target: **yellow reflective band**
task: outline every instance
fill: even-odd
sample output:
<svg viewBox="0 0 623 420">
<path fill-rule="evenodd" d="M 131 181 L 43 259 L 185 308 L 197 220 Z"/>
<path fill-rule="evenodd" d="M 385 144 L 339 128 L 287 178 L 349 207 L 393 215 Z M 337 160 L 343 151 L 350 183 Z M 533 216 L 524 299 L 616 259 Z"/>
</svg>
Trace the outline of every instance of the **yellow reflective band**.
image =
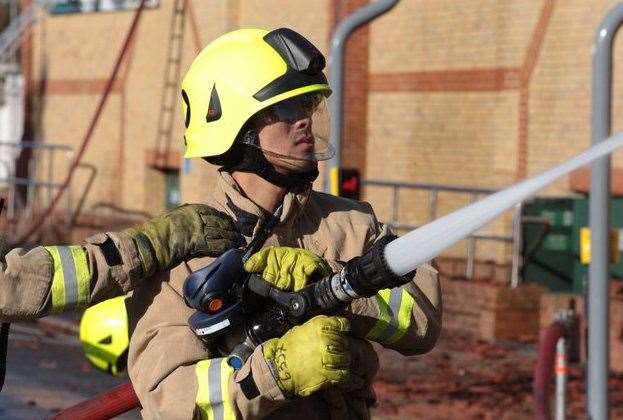
<svg viewBox="0 0 623 420">
<path fill-rule="evenodd" d="M 64 279 L 60 257 L 57 247 L 44 247 L 51 254 L 53 261 L 53 273 L 51 289 L 52 312 L 61 312 L 65 306 L 65 296 Z"/>
<path fill-rule="evenodd" d="M 389 325 L 390 318 L 389 311 L 389 305 L 390 289 L 384 289 L 379 291 L 375 297 L 377 301 L 377 303 L 379 310 L 379 317 L 374 327 L 370 330 L 366 336 L 366 339 L 376 341 L 380 335 Z"/>
<path fill-rule="evenodd" d="M 234 372 L 233 368 L 228 365 L 226 359 L 223 359 L 220 365 L 221 369 L 221 384 L 223 407 L 223 415 L 222 419 L 227 420 L 235 420 L 236 418 L 230 396 L 229 387 L 229 380 Z"/>
<path fill-rule="evenodd" d="M 88 306 L 90 295 L 90 274 L 86 250 L 79 246 L 71 246 L 70 249 L 72 255 L 75 271 L 77 286 L 77 295 L 78 299 L 75 306 L 82 308 Z"/>
<path fill-rule="evenodd" d="M 233 373 L 233 369 L 227 363 L 226 358 L 216 358 L 218 359 L 205 360 L 198 362 L 196 366 L 196 373 L 198 385 L 198 389 L 196 399 L 196 405 L 202 420 L 235 420 L 235 415 L 231 399 L 229 393 L 229 380 Z"/>
<path fill-rule="evenodd" d="M 402 298 L 398 314 L 398 326 L 397 331 L 384 343 L 391 344 L 401 339 L 405 334 L 409 328 L 411 324 L 412 316 L 412 310 L 415 302 L 413 297 L 406 290 L 402 289 Z"/>
<path fill-rule="evenodd" d="M 51 290 L 52 312 L 57 313 L 69 309 L 86 306 L 88 304 L 90 288 L 90 276 L 86 251 L 80 246 L 50 246 L 45 248 L 51 255 L 53 262 L 53 272 Z"/>
<path fill-rule="evenodd" d="M 413 309 L 414 301 L 413 297 L 405 290 L 400 288 L 381 290 L 376 296 L 377 304 L 379 308 L 379 318 L 374 326 L 366 336 L 367 339 L 384 344 L 391 344 L 401 339 L 410 327 L 412 318 L 411 314 Z"/>
</svg>

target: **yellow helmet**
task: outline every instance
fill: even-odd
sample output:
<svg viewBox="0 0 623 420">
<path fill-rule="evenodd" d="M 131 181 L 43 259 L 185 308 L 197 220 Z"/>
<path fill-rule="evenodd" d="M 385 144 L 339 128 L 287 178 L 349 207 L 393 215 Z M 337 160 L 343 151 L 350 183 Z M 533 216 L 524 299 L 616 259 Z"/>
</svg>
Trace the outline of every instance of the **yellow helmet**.
<svg viewBox="0 0 623 420">
<path fill-rule="evenodd" d="M 127 362 L 127 355 L 129 344 L 129 329 L 127 312 L 125 302 L 125 297 L 121 296 L 101 302 L 87 309 L 82 316 L 80 324 L 80 339 L 86 358 L 93 366 L 99 370 L 116 376 L 125 369 Z"/>
<path fill-rule="evenodd" d="M 255 114 L 279 102 L 304 94 L 317 93 L 327 96 L 332 92 L 322 71 L 325 65 L 324 56 L 311 42 L 291 29 L 282 28 L 271 31 L 259 29 L 241 29 L 226 34 L 216 39 L 201 51 L 192 64 L 182 82 L 183 110 L 185 114 L 185 139 L 186 147 L 185 158 L 220 156 L 229 150 L 246 122 Z"/>
</svg>

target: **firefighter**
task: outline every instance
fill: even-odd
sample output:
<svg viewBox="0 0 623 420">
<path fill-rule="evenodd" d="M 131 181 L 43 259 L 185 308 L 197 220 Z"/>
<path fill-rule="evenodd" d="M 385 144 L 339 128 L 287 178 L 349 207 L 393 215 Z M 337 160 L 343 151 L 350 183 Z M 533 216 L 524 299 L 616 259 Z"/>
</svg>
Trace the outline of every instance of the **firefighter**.
<svg viewBox="0 0 623 420">
<path fill-rule="evenodd" d="M 260 251 L 245 264 L 246 271 L 261 273 L 265 279 L 283 289 L 296 291 L 315 278 L 340 269 L 345 262 L 366 252 L 377 239 L 392 234 L 387 227 L 378 222 L 369 204 L 312 191 L 311 184 L 318 174 L 318 161 L 330 158 L 333 152 L 326 140 L 328 128 L 325 100 L 331 92 L 323 71 L 325 58 L 310 41 L 288 28 L 272 30 L 244 29 L 225 34 L 208 45 L 195 59 L 181 84 L 185 122 L 186 158 L 201 158 L 218 167 L 217 185 L 205 204 L 231 216 L 249 243 L 274 213 L 280 218 Z M 440 330 L 441 300 L 436 272 L 429 266 L 420 266 L 411 282 L 400 288 L 381 291 L 374 297 L 355 300 L 340 316 L 318 316 L 257 347 L 241 369 L 235 371 L 227 365 L 225 356 L 243 339 L 243 331 L 234 331 L 206 347 L 186 325 L 194 311 L 184 303 L 182 287 L 188 274 L 209 264 L 212 258 L 195 258 L 156 275 L 160 280 L 142 282 L 127 302 L 132 332 L 128 361 L 129 374 L 146 418 L 202 418 L 211 419 L 258 418 L 292 419 L 367 418 L 375 396 L 370 386 L 379 365 L 370 340 L 407 355 L 422 354 L 433 348 Z"/>
<path fill-rule="evenodd" d="M 38 247 L 28 252 L 18 249 L 8 253 L 0 278 L 0 317 L 4 320 L 31 318 L 91 304 L 132 291 L 125 300 L 130 336 L 127 369 L 142 406 L 144 418 L 290 418 L 297 416 L 304 419 L 345 418 L 367 418 L 374 399 L 371 383 L 379 365 L 370 340 L 408 355 L 425 353 L 433 347 L 439 335 L 442 309 L 437 273 L 429 265 L 420 266 L 407 285 L 357 300 L 338 316 L 318 316 L 257 347 L 241 369 L 235 371 L 227 365 L 225 357 L 244 337 L 238 330 L 207 346 L 190 331 L 187 322 L 194 311 L 185 304 L 181 287 L 189 273 L 205 266 L 226 249 L 248 243 L 275 213 L 280 218 L 261 250 L 246 262 L 245 271 L 260 273 L 268 281 L 285 290 L 297 290 L 321 276 L 340 269 L 345 262 L 366 252 L 377 240 L 392 234 L 387 227 L 378 222 L 369 204 L 313 192 L 310 185 L 318 175 L 318 163 L 334 154 L 327 140 L 328 123 L 325 100 L 331 92 L 323 73 L 325 58 L 307 39 L 290 29 L 269 30 L 247 29 L 227 33 L 207 46 L 194 61 L 181 84 L 185 122 L 186 158 L 201 158 L 219 167 L 216 188 L 204 203 L 182 206 L 132 229 L 95 235 L 78 247 Z"/>
</svg>

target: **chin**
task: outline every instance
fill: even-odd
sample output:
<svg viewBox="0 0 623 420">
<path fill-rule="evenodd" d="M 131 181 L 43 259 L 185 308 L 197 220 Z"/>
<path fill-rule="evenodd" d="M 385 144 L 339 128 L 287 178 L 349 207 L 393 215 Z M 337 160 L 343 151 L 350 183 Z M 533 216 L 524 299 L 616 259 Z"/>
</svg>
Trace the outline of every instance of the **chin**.
<svg viewBox="0 0 623 420">
<path fill-rule="evenodd" d="M 277 172 L 287 175 L 293 173 L 302 172 L 306 172 L 314 169 L 318 166 L 316 161 L 299 159 L 269 159 L 270 162 L 274 167 Z"/>
<path fill-rule="evenodd" d="M 315 162 L 301 162 L 294 165 L 293 166 L 291 170 L 297 172 L 306 172 L 312 170 L 317 167 L 317 163 Z"/>
</svg>

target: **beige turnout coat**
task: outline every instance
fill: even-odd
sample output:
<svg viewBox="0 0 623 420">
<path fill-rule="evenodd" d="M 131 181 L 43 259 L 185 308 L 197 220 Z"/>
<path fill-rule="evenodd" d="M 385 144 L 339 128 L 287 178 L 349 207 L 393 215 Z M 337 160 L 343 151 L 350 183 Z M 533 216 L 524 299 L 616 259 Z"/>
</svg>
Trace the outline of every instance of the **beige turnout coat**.
<svg viewBox="0 0 623 420">
<path fill-rule="evenodd" d="M 89 304 L 135 289 L 127 301 L 132 333 L 128 361 L 129 374 L 142 406 L 144 418 L 181 419 L 199 418 L 222 419 L 244 418 L 299 419 L 353 419 L 369 417 L 368 407 L 375 399 L 370 383 L 350 392 L 327 389 L 305 398 L 285 398 L 275 382 L 259 346 L 240 371 L 233 372 L 224 362 L 224 354 L 200 341 L 188 327 L 187 321 L 194 311 L 185 304 L 182 292 L 183 283 L 188 274 L 210 263 L 210 258 L 194 259 L 148 279 L 142 279 L 137 250 L 131 239 L 122 234 L 107 233 L 91 237 L 82 246 L 86 251 L 91 276 L 87 299 Z M 376 239 L 390 232 L 378 222 L 369 204 L 307 190 L 301 193 L 288 193 L 285 198 L 281 220 L 265 244 L 304 248 L 324 258 L 336 271 L 348 260 L 364 253 Z M 380 292 L 375 296 L 354 301 L 343 314 L 351 321 L 352 335 L 378 342 L 405 355 L 423 354 L 434 346 L 440 331 L 442 308 L 437 274 L 431 266 L 420 266 L 412 282 L 400 288 Z M 0 273 L 0 316 L 6 320 L 46 315 L 50 310 L 50 265 L 45 248 L 39 247 L 27 252 L 17 249 L 7 255 L 7 265 Z M 229 174 L 220 173 L 217 187 L 212 197 L 205 203 L 232 216 L 249 241 L 265 221 L 265 213 L 242 194 Z M 370 373 L 370 382 L 379 362 L 375 360 L 359 360 L 357 370 Z M 122 259 L 114 262 L 104 251 L 106 243 L 114 243 Z M 230 348 L 242 340 L 242 334 L 233 332 L 220 347 Z M 27 283 L 29 293 L 21 291 Z"/>
</svg>

